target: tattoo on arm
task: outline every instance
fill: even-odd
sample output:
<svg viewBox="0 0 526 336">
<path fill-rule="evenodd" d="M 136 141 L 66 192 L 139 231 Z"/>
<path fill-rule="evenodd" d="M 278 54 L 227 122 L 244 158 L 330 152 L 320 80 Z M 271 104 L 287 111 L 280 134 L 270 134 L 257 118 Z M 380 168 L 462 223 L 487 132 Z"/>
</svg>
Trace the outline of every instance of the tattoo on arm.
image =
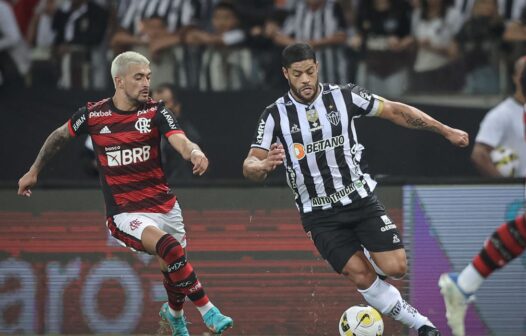
<svg viewBox="0 0 526 336">
<path fill-rule="evenodd" d="M 37 156 L 36 160 L 33 164 L 33 167 L 39 171 L 44 167 L 55 154 L 61 150 L 68 141 L 72 138 L 68 131 L 67 124 L 65 124 L 54 131 L 50 134 L 46 140 Z"/>
<path fill-rule="evenodd" d="M 412 128 L 430 131 L 434 132 L 439 133 L 439 129 L 435 126 L 430 125 L 425 121 L 421 118 L 415 118 L 410 115 L 405 113 L 402 111 L 395 111 L 394 114 L 401 115 L 407 124 L 408 125 Z"/>
</svg>

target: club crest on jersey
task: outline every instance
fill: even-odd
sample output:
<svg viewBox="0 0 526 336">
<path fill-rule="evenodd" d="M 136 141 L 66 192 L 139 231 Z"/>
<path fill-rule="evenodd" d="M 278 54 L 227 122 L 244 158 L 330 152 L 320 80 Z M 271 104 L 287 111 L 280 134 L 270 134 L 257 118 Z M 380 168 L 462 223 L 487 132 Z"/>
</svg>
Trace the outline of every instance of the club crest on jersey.
<svg viewBox="0 0 526 336">
<path fill-rule="evenodd" d="M 151 119 L 145 118 L 138 118 L 138 119 L 135 124 L 135 128 L 141 133 L 143 134 L 146 133 L 150 133 L 151 131 L 150 125 Z"/>
<path fill-rule="evenodd" d="M 290 131 L 291 131 L 292 134 L 300 132 L 300 130 L 298 126 L 299 125 L 293 124 L 293 126 L 292 126 Z"/>
<path fill-rule="evenodd" d="M 332 111 L 327 114 L 327 118 L 330 122 L 332 125 L 337 126 L 340 122 L 340 112 L 338 111 Z"/>
<path fill-rule="evenodd" d="M 306 111 L 307 120 L 311 123 L 317 123 L 318 119 L 319 119 L 317 110 L 315 109 L 311 109 Z M 316 124 L 315 126 L 317 126 Z"/>
</svg>

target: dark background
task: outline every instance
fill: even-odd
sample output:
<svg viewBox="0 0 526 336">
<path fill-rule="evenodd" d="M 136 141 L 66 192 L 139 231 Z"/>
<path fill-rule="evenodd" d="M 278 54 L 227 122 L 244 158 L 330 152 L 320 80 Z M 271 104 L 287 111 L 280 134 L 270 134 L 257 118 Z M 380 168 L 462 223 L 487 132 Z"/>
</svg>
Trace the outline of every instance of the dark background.
<svg viewBox="0 0 526 336">
<path fill-rule="evenodd" d="M 366 147 L 365 156 L 370 165 L 370 172 L 376 175 L 402 177 L 465 177 L 478 175 L 469 159 L 473 142 L 480 122 L 488 109 L 416 105 L 422 110 L 448 125 L 465 130 L 470 134 L 471 146 L 464 149 L 456 148 L 440 136 L 431 133 L 406 129 L 377 118 L 361 118 L 356 123 L 359 139 Z M 242 181 L 242 163 L 248 151 L 258 118 L 265 107 L 275 101 L 284 92 L 262 91 L 250 91 L 230 93 L 198 92 L 178 92 L 185 114 L 203 136 L 203 148 L 209 157 L 211 165 L 205 181 Z M 30 166 L 48 134 L 65 122 L 77 108 L 89 101 L 96 101 L 111 96 L 113 92 L 87 91 L 64 91 L 53 89 L 32 89 L 22 91 L 0 92 L 2 121 L 0 127 L 1 140 L 0 155 L 4 160 L 1 164 L 0 182 L 15 182 Z M 96 183 L 97 179 L 88 175 L 82 167 L 81 156 L 84 141 L 74 141 L 49 164 L 40 176 L 40 183 L 57 181 L 77 184 Z M 278 173 L 270 181 L 284 181 L 283 175 Z"/>
</svg>

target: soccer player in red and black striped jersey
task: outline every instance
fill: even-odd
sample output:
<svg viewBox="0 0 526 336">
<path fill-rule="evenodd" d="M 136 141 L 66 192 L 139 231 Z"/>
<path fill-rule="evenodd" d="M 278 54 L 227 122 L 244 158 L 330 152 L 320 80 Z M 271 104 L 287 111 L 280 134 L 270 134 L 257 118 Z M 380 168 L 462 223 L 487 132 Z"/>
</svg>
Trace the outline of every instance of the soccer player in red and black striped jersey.
<svg viewBox="0 0 526 336">
<path fill-rule="evenodd" d="M 459 273 L 454 272 L 442 274 L 438 282 L 446 307 L 446 318 L 454 336 L 465 336 L 465 324 L 464 320 L 469 303 L 474 301 L 476 292 L 493 272 L 503 267 L 524 253 L 526 249 L 526 212 L 500 225 L 485 242 L 478 254 L 474 256 L 471 262 Z M 526 68 L 523 64 L 523 68 L 520 74 L 518 86 L 522 90 L 521 94 L 526 97 Z M 526 129 L 526 104 L 523 104 L 525 129 Z M 524 134 L 524 141 L 526 141 L 526 134 Z M 520 65 L 520 59 L 516 64 Z M 523 198 L 526 200 L 526 193 Z"/>
<path fill-rule="evenodd" d="M 135 52 L 124 52 L 112 61 L 111 72 L 115 87 L 115 96 L 82 107 L 63 125 L 50 134 L 30 169 L 19 181 L 18 195 L 29 196 L 39 173 L 52 156 L 62 148 L 65 143 L 81 134 L 89 134 L 92 138 L 107 210 L 107 226 L 113 236 L 122 244 L 134 250 L 156 255 L 160 262 L 169 301 L 162 306 L 160 316 L 169 323 L 173 335 L 189 335 L 183 311 L 183 304 L 187 296 L 200 312 L 207 327 L 214 333 L 220 333 L 233 325 L 232 319 L 224 315 L 211 303 L 185 254 L 186 238 L 180 207 L 168 186 L 161 165 L 160 150 L 160 139 L 163 134 L 185 160 L 192 161 L 194 174 L 201 175 L 208 169 L 208 159 L 198 146 L 186 137 L 173 114 L 163 103 L 152 100 L 149 95 L 151 73 L 148 59 Z"/>
</svg>

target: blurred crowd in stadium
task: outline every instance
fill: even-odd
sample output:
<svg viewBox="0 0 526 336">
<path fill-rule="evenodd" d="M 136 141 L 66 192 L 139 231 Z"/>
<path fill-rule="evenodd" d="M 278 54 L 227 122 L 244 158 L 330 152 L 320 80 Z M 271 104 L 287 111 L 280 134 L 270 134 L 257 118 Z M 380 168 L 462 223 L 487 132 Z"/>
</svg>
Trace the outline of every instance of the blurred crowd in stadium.
<svg viewBox="0 0 526 336">
<path fill-rule="evenodd" d="M 251 88 L 286 88 L 286 83 L 279 72 L 281 48 L 294 41 L 307 41 L 315 47 L 322 65 L 321 81 L 341 83 L 353 81 L 377 93 L 392 97 L 409 92 L 463 92 L 469 94 L 503 93 L 509 86 L 509 72 L 515 59 L 524 53 L 526 36 L 526 0 L 226 0 L 0 0 L 0 85 L 37 87 L 55 85 L 60 88 L 101 89 L 111 88 L 112 84 L 108 69 L 113 55 L 126 50 L 138 51 L 152 60 L 153 88 L 162 83 L 171 83 L 177 88 L 211 91 L 237 90 Z"/>
</svg>

